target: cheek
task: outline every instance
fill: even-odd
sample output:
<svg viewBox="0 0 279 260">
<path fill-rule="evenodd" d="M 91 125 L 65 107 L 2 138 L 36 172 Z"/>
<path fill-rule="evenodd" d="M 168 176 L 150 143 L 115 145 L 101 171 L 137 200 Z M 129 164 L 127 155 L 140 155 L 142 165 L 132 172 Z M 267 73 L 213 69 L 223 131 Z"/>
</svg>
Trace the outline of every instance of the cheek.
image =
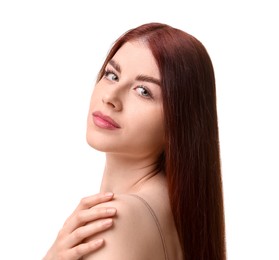
<svg viewBox="0 0 279 260">
<path fill-rule="evenodd" d="M 163 117 L 162 113 L 160 109 L 153 111 L 144 111 L 136 116 L 136 118 L 134 115 L 134 119 L 133 132 L 138 134 L 137 135 L 138 145 L 144 144 L 145 146 L 152 147 L 164 147 L 164 132 Z"/>
<path fill-rule="evenodd" d="M 158 119 L 151 122 L 150 121 L 148 125 L 149 127 L 147 133 L 149 135 L 148 140 L 149 138 L 151 144 L 152 142 L 155 146 L 156 144 L 159 146 L 163 145 L 164 139 L 164 135 L 163 120 L 160 118 L 156 118 Z"/>
<path fill-rule="evenodd" d="M 101 94 L 98 88 L 96 86 L 93 90 L 92 94 L 91 95 L 89 106 L 89 113 L 91 110 L 91 113 L 93 109 L 98 103 L 99 101 L 100 103 L 100 98 L 99 98 Z"/>
<path fill-rule="evenodd" d="M 92 114 L 94 110 L 94 108 L 95 108 L 98 101 L 97 97 L 98 95 L 97 90 L 96 92 L 96 88 L 94 88 L 94 89 L 91 96 L 88 110 L 87 121 L 87 133 L 89 130 L 88 128 L 92 128 L 93 127 L 93 123 Z"/>
</svg>

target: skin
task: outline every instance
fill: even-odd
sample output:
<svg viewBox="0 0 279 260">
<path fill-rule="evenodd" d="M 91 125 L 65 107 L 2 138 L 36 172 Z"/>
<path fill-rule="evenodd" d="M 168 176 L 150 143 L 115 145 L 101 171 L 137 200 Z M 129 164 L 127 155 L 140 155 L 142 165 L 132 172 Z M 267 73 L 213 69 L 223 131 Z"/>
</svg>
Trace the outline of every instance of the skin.
<svg viewBox="0 0 279 260">
<path fill-rule="evenodd" d="M 106 68 L 106 73 L 96 85 L 91 97 L 87 125 L 87 141 L 90 146 L 106 154 L 106 162 L 100 189 L 100 193 L 103 194 L 108 191 L 113 192 L 114 196 L 102 201 L 91 198 L 90 203 L 81 203 L 73 214 L 66 222 L 53 246 L 48 253 L 45 260 L 63 259 L 105 260 L 109 259 L 118 260 L 154 260 L 165 259 L 160 235 L 154 220 L 145 205 L 140 200 L 128 195 L 134 193 L 145 199 L 156 213 L 165 239 L 169 259 L 181 260 L 182 256 L 179 241 L 170 207 L 164 172 L 157 171 L 157 161 L 164 148 L 163 110 L 161 89 L 159 85 L 160 75 L 156 62 L 151 52 L 143 41 L 127 42 L 119 49 Z M 97 125 L 92 114 L 98 111 L 114 120 L 119 126 L 118 128 L 106 129 Z M 107 208 L 117 209 L 117 215 L 112 214 L 113 223 L 105 225 L 101 219 L 109 218 Z"/>
<path fill-rule="evenodd" d="M 103 238 L 95 239 L 87 242 L 83 239 L 108 229 L 113 225 L 112 218 L 116 213 L 116 209 L 111 207 L 94 208 L 94 206 L 112 199 L 114 195 L 113 193 L 107 193 L 105 194 L 98 194 L 91 196 L 82 199 L 77 207 L 65 222 L 55 241 L 43 259 L 46 260 L 55 260 L 59 259 L 76 260 L 89 253 L 97 250 L 103 246 L 104 242 Z"/>
<path fill-rule="evenodd" d="M 126 43 L 116 54 L 112 60 L 120 66 L 121 72 L 119 72 L 109 63 L 106 68 L 109 73 L 102 78 L 96 85 L 92 94 L 88 116 L 87 141 L 93 148 L 102 151 L 106 153 L 106 163 L 101 187 L 101 191 L 111 191 L 117 193 L 129 193 L 138 190 L 141 185 L 147 180 L 156 174 L 156 165 L 159 155 L 163 152 L 164 142 L 163 114 L 161 91 L 160 85 L 136 79 L 140 75 L 144 75 L 151 76 L 159 81 L 160 77 L 159 71 L 155 61 L 150 51 L 143 43 L 134 42 L 132 43 Z M 105 130 L 95 125 L 92 119 L 92 113 L 95 111 L 100 111 L 104 114 L 109 116 L 120 125 L 120 128 L 115 130 Z"/>
<path fill-rule="evenodd" d="M 153 218 L 144 204 L 134 197 L 127 195 L 133 193 L 143 197 L 155 211 L 163 231 L 169 258 L 178 260 L 182 259 L 181 249 L 179 245 L 179 241 L 170 207 L 164 172 L 158 172 L 156 165 L 158 158 L 164 149 L 164 140 L 162 95 L 160 86 L 156 84 L 160 81 L 159 69 L 151 52 L 143 41 L 127 42 L 120 48 L 107 66 L 105 75 L 96 85 L 91 98 L 88 116 L 87 139 L 88 143 L 95 149 L 106 153 L 106 162 L 100 192 L 111 191 L 115 193 L 114 200 L 101 204 L 95 207 L 109 206 L 117 208 L 117 215 L 114 221 L 114 227 L 101 234 L 94 235 L 86 240 L 91 241 L 102 236 L 106 242 L 106 246 L 102 249 L 87 255 L 83 259 L 103 260 L 108 259 L 121 260 L 164 259 L 164 253 L 160 236 Z M 104 114 L 109 116 L 119 124 L 120 128 L 109 130 L 97 127 L 91 117 L 94 111 L 100 111 Z M 156 82 L 143 80 L 152 77 Z M 138 77 L 143 75 L 147 77 Z"/>
</svg>

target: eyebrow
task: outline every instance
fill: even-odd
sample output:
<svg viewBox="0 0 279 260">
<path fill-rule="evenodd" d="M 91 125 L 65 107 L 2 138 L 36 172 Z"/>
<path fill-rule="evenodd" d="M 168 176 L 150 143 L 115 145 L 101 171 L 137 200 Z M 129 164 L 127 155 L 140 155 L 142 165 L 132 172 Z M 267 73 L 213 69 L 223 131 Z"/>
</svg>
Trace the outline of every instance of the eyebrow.
<svg viewBox="0 0 279 260">
<path fill-rule="evenodd" d="M 144 75 L 139 75 L 135 78 L 137 79 L 135 80 L 142 81 L 153 83 L 156 84 L 160 86 L 161 84 L 160 80 L 157 79 L 153 77 Z"/>
<path fill-rule="evenodd" d="M 153 77 L 141 74 L 142 75 L 138 75 L 136 78 L 137 81 L 141 81 L 148 82 L 156 84 L 160 86 L 161 85 L 161 81 L 160 80 Z M 108 63 L 119 73 L 121 73 L 121 68 L 119 64 L 115 61 L 114 60 L 110 60 Z"/>
<path fill-rule="evenodd" d="M 119 64 L 113 60 L 110 60 L 108 63 L 119 73 L 121 73 L 121 69 Z"/>
</svg>

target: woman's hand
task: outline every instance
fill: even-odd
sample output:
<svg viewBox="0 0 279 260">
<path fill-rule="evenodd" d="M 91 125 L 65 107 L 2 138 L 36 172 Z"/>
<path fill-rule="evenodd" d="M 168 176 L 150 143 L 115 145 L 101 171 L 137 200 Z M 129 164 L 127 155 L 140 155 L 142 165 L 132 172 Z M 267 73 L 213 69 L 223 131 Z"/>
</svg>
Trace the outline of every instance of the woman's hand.
<svg viewBox="0 0 279 260">
<path fill-rule="evenodd" d="M 54 243 L 47 253 L 43 260 L 56 260 L 60 259 L 75 260 L 79 259 L 87 254 L 95 251 L 103 245 L 104 241 L 103 239 L 98 239 L 87 242 L 83 241 L 87 238 L 111 227 L 113 222 L 112 218 L 116 213 L 116 208 L 111 208 L 99 207 L 93 208 L 98 204 L 109 201 L 113 198 L 113 193 L 108 193 L 104 194 L 99 194 L 87 197 L 82 199 L 78 206 L 69 218 L 67 219 L 59 233 Z"/>
</svg>

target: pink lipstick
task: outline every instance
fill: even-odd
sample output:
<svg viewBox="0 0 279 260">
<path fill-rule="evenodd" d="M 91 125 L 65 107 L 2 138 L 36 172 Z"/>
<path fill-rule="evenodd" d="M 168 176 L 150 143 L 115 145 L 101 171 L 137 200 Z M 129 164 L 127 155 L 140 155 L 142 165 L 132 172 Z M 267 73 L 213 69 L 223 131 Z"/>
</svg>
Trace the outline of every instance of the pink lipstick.
<svg viewBox="0 0 279 260">
<path fill-rule="evenodd" d="M 93 121 L 95 125 L 101 128 L 110 130 L 114 130 L 120 128 L 120 126 L 112 119 L 108 116 L 104 115 L 99 111 L 97 111 L 92 113 L 93 117 Z"/>
</svg>

